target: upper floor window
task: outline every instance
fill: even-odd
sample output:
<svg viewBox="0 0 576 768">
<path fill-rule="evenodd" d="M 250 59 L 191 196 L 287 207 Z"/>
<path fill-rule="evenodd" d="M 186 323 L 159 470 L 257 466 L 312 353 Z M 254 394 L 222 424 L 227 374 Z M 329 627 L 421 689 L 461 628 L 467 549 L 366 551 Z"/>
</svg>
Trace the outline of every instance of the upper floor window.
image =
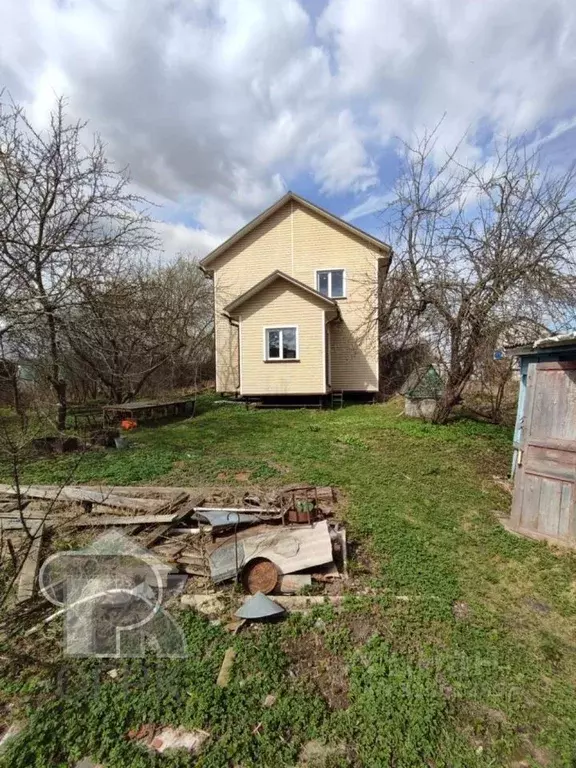
<svg viewBox="0 0 576 768">
<path fill-rule="evenodd" d="M 293 360 L 298 359 L 298 328 L 294 327 L 265 328 L 265 359 L 268 361 L 281 360 Z"/>
<path fill-rule="evenodd" d="M 316 273 L 316 288 L 318 292 L 332 299 L 344 298 L 346 294 L 345 277 L 345 270 L 341 269 L 336 269 L 332 270 L 318 270 Z"/>
</svg>

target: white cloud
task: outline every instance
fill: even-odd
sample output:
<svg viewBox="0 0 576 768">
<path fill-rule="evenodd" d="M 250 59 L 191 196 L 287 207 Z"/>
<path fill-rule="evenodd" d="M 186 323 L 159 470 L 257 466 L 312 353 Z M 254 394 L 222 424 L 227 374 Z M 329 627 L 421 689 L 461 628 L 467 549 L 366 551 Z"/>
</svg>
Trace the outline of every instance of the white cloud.
<svg viewBox="0 0 576 768">
<path fill-rule="evenodd" d="M 223 238 L 216 237 L 204 229 L 188 227 L 182 224 L 174 224 L 167 222 L 156 222 L 155 230 L 161 242 L 164 253 L 163 261 L 168 262 L 172 261 L 181 254 L 194 259 L 201 259 L 221 243 Z"/>
<path fill-rule="evenodd" d="M 374 169 L 357 124 L 332 89 L 328 51 L 316 43 L 312 21 L 298 0 L 271 3 L 267 0 L 225 0 L 185 2 L 170 0 L 140 0 L 137 6 L 127 0 L 48 2 L 44 0 L 23 0 L 0 30 L 0 52 L 18 22 L 21 33 L 18 45 L 10 43 L 10 59 L 0 54 L 0 78 L 4 68 L 20 85 L 15 96 L 27 99 L 34 115 L 45 112 L 50 85 L 67 92 L 73 114 L 91 118 L 91 125 L 103 133 L 115 158 L 130 165 L 135 182 L 151 196 L 181 209 L 184 201 L 201 226 L 215 235 L 230 232 L 282 194 L 288 181 L 301 173 L 311 173 L 325 192 L 332 193 L 346 188 L 363 189 L 374 180 Z M 32 45 L 41 51 L 33 67 L 26 67 L 27 52 Z"/>
<path fill-rule="evenodd" d="M 342 111 L 334 122 L 326 125 L 318 133 L 316 140 L 317 150 L 312 153 L 311 164 L 322 192 L 364 191 L 377 184 L 378 179 L 376 166 L 370 159 L 364 146 L 362 134 L 355 122 L 352 113 L 347 109 Z"/>
<path fill-rule="evenodd" d="M 452 146 L 468 130 L 463 152 L 477 154 L 489 134 L 533 132 L 538 145 L 547 148 L 576 132 L 576 6 L 567 0 L 484 0 L 465 4 L 454 0 L 323 0 L 176 0 L 21 0 L 5 4 L 0 32 L 0 88 L 4 83 L 16 98 L 27 103 L 35 120 L 41 121 L 54 92 L 65 91 L 73 115 L 88 118 L 109 143 L 110 153 L 121 165 L 130 164 L 135 183 L 149 197 L 162 203 L 171 252 L 180 238 L 200 249 L 223 239 L 291 187 L 314 186 L 320 196 L 343 195 L 350 220 L 378 211 L 391 171 L 380 166 L 397 136 L 406 138 L 445 117 L 439 133 L 439 149 Z"/>
<path fill-rule="evenodd" d="M 565 111 L 576 112 L 576 70 L 573 53 L 576 47 L 576 6 L 566 0 L 486 0 L 474 3 L 461 3 L 454 0 L 366 0 L 359 4 L 347 0 L 330 0 L 318 24 L 318 30 L 326 45 L 333 46 L 340 87 L 378 121 L 374 139 L 384 143 L 396 135 L 405 138 L 413 131 L 432 126 L 446 113 L 440 134 L 445 146 L 452 146 L 469 130 L 469 143 L 473 145 L 476 130 L 482 128 L 515 135 L 535 129 L 541 121 L 565 117 Z"/>
<path fill-rule="evenodd" d="M 371 194 L 360 203 L 354 206 L 345 213 L 343 218 L 348 221 L 354 221 L 372 214 L 381 212 L 392 199 L 392 194 Z"/>
</svg>

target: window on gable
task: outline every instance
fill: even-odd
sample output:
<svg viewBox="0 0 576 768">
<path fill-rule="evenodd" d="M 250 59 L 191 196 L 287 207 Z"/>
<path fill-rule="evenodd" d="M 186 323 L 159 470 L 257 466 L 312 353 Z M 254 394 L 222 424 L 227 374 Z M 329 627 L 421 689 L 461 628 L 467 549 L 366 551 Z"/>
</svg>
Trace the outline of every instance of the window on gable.
<svg viewBox="0 0 576 768">
<path fill-rule="evenodd" d="M 298 334 L 297 327 L 280 327 L 278 328 L 267 328 L 265 332 L 265 360 L 285 360 L 298 359 Z"/>
<path fill-rule="evenodd" d="M 323 270 L 317 271 L 317 291 L 322 294 L 330 298 L 345 298 L 345 270 L 341 269 L 335 270 Z"/>
</svg>

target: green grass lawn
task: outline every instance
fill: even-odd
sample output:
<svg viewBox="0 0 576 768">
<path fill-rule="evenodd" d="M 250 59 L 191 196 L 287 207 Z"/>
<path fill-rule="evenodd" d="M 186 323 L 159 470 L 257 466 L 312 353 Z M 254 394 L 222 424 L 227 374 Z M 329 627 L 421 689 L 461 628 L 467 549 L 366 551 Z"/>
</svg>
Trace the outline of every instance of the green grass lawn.
<svg viewBox="0 0 576 768">
<path fill-rule="evenodd" d="M 3 676 L 2 696 L 27 711 L 28 730 L 4 756 L 2 765 L 18 768 L 70 765 L 89 753 L 110 768 L 262 766 L 296 766 L 302 744 L 314 738 L 337 747 L 325 766 L 414 766 L 576 766 L 576 652 L 576 556 L 507 534 L 496 521 L 495 511 L 507 511 L 511 500 L 492 480 L 507 473 L 511 451 L 511 429 L 463 420 L 441 427 L 403 418 L 398 404 L 352 406 L 336 411 L 249 411 L 234 405 L 217 406 L 206 396 L 196 419 L 136 430 L 128 450 L 87 453 L 74 471 L 75 482 L 204 486 L 237 485 L 251 489 L 300 481 L 339 487 L 344 497 L 343 511 L 356 555 L 351 564 L 355 591 L 339 614 L 324 606 L 308 617 L 294 616 L 282 624 L 232 636 L 188 610 L 179 613 L 192 653 L 188 660 L 59 661 L 60 625 L 48 628 L 32 653 L 49 655 L 68 683 L 60 694 L 41 666 L 12 664 Z M 205 728 L 212 736 L 197 762 L 184 755 L 154 757 L 124 738 L 128 730 L 147 722 Z M 49 483 L 68 477 L 77 459 L 69 457 L 39 461 L 27 467 L 26 480 Z M 232 644 L 238 649 L 231 684 L 223 691 L 213 685 L 225 651 Z M 104 672 L 113 666 L 121 670 L 121 680 L 111 680 Z M 273 708 L 261 706 L 268 693 L 278 697 Z"/>
</svg>

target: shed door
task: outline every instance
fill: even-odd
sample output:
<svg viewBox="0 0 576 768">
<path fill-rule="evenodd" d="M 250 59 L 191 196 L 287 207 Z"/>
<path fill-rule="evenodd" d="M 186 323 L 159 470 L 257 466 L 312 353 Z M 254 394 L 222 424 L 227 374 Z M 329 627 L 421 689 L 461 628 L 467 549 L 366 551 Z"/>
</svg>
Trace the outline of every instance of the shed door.
<svg viewBox="0 0 576 768">
<path fill-rule="evenodd" d="M 576 361 L 564 362 L 544 362 L 531 364 L 528 372 L 525 417 L 515 488 L 511 523 L 514 528 L 546 538 L 566 540 L 576 537 L 575 518 L 576 450 Z"/>
</svg>

